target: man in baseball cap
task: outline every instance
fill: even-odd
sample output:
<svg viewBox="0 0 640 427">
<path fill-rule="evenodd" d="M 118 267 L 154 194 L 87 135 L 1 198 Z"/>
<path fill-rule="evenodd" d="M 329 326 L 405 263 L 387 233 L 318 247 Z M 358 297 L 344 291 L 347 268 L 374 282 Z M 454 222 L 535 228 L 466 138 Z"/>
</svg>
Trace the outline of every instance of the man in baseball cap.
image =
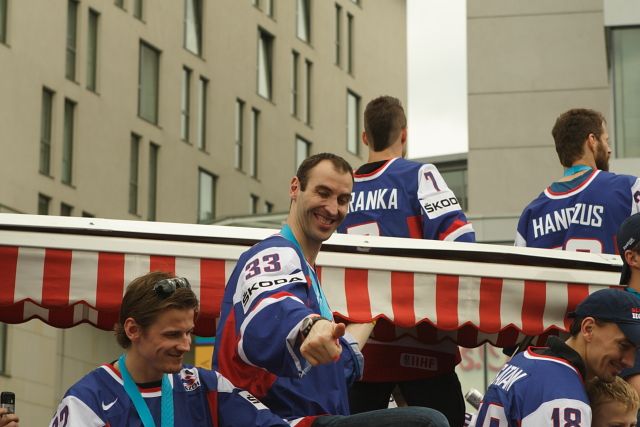
<svg viewBox="0 0 640 427">
<path fill-rule="evenodd" d="M 477 416 L 475 425 L 488 425 L 493 419 L 504 420 L 507 427 L 522 427 L 550 425 L 549 418 L 556 419 L 574 420 L 578 425 L 591 425 L 591 409 L 584 385 L 585 381 L 597 377 L 606 382 L 614 381 L 623 369 L 633 366 L 637 348 L 640 344 L 640 299 L 631 293 L 615 289 L 603 289 L 590 294 L 569 316 L 573 318 L 569 337 L 565 342 L 558 337 L 550 337 L 546 347 L 530 347 L 525 351 L 517 354 L 503 367 L 487 390 Z M 555 401 L 562 401 L 565 409 L 556 409 L 551 413 Z"/>
<path fill-rule="evenodd" d="M 640 277 L 637 273 L 640 268 L 640 213 L 636 213 L 625 220 L 618 229 L 617 238 L 618 251 L 623 262 L 623 270 L 620 280 L 620 284 L 628 286 L 636 291 L 640 291 Z M 635 276 L 633 273 L 634 267 L 636 271 Z"/>
</svg>

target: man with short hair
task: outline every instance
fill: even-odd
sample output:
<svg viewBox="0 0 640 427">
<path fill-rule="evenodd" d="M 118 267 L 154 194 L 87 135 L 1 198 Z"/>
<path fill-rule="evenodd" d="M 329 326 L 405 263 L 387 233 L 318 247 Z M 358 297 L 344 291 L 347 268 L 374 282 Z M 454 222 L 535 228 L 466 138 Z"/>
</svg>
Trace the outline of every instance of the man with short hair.
<svg viewBox="0 0 640 427">
<path fill-rule="evenodd" d="M 624 219 L 640 210 L 640 180 L 632 176 L 609 173 L 609 159 L 611 151 L 605 118 L 600 112 L 587 109 L 571 109 L 558 117 L 552 131 L 556 149 L 561 163 L 565 169 L 563 177 L 554 182 L 524 209 L 519 220 L 515 245 L 520 246 L 615 254 L 617 249 L 615 238 L 618 227 Z"/>
<path fill-rule="evenodd" d="M 557 337 L 550 337 L 547 343 L 548 347 L 531 347 L 513 357 L 499 372 L 485 394 L 475 422 L 475 426 L 537 427 L 542 426 L 590 426 L 592 415 L 584 383 L 595 377 L 610 383 L 626 368 L 633 366 L 637 347 L 640 343 L 640 299 L 630 293 L 615 289 L 602 289 L 589 295 L 569 316 L 574 318 L 570 331 L 570 336 L 565 342 Z"/>
<path fill-rule="evenodd" d="M 198 301 L 187 280 L 162 272 L 152 272 L 133 280 L 125 292 L 115 330 L 118 343 L 126 350 L 116 362 L 103 365 L 82 378 L 67 391 L 50 423 L 50 427 L 92 427 L 185 426 L 258 426 L 262 427 L 289 426 L 287 422 L 276 416 L 248 392 L 237 389 L 226 379 L 216 372 L 184 365 L 182 356 L 190 350 L 191 337 L 198 308 Z M 299 426 L 309 426 L 313 419 L 297 420 Z"/>
<path fill-rule="evenodd" d="M 326 152 L 304 159 L 290 183 L 289 192 L 291 203 L 286 223 L 279 232 L 257 244 L 241 255 L 226 285 L 216 337 L 213 365 L 238 386 L 248 390 L 264 402 L 273 412 L 286 419 L 309 415 L 330 414 L 314 420 L 313 427 L 444 426 L 448 424 L 442 414 L 426 408 L 396 408 L 349 416 L 348 387 L 361 376 L 363 360 L 360 350 L 373 328 L 373 324 L 349 324 L 336 323 L 315 270 L 316 258 L 323 242 L 330 237 L 344 218 L 351 196 L 353 179 L 350 165 L 340 157 Z"/>
<path fill-rule="evenodd" d="M 368 161 L 355 172 L 354 190 L 347 217 L 338 230 L 342 233 L 463 242 L 475 242 L 475 234 L 472 226 L 467 220 L 455 195 L 448 187 L 436 166 L 404 159 L 407 141 L 407 122 L 403 107 L 398 99 L 390 96 L 381 96 L 369 102 L 364 113 L 364 131 L 361 139 L 368 148 Z M 379 325 L 363 352 L 367 363 L 362 381 L 355 383 L 350 392 L 350 403 L 354 413 L 387 407 L 392 390 L 398 385 L 408 405 L 435 408 L 446 415 L 452 427 L 459 427 L 463 424 L 465 408 L 459 380 L 454 369 L 461 359 L 457 345 L 451 341 L 425 344 L 410 336 L 394 341 L 382 336 L 385 325 Z"/>
</svg>

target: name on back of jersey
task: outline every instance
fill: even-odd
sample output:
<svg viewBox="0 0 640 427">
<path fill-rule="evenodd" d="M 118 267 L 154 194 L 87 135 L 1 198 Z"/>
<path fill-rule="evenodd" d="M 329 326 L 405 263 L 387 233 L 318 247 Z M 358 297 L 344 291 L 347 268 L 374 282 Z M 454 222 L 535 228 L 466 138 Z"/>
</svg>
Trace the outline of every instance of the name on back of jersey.
<svg viewBox="0 0 640 427">
<path fill-rule="evenodd" d="M 539 217 L 532 219 L 532 227 L 535 239 L 550 233 L 566 230 L 572 225 L 580 225 L 594 227 L 601 227 L 603 222 L 604 206 L 581 203 L 576 203 L 574 206 L 561 209 L 547 213 Z"/>
<path fill-rule="evenodd" d="M 398 209 L 398 188 L 380 188 L 378 189 L 352 192 L 352 195 L 349 207 L 349 212 L 354 212 L 366 210 L 377 210 Z"/>
<path fill-rule="evenodd" d="M 494 385 L 502 389 L 507 393 L 514 383 L 521 379 L 529 375 L 519 367 L 508 364 L 506 364 L 499 372 L 494 380 L 491 385 Z"/>
</svg>

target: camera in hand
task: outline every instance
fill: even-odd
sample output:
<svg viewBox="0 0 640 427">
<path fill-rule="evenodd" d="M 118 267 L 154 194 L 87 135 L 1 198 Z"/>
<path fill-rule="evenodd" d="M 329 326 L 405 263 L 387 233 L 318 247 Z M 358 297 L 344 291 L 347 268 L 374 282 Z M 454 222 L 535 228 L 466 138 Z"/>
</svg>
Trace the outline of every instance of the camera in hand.
<svg viewBox="0 0 640 427">
<path fill-rule="evenodd" d="M 3 391 L 0 395 L 0 408 L 7 408 L 9 414 L 10 413 L 15 413 L 15 394 L 12 392 Z"/>
</svg>

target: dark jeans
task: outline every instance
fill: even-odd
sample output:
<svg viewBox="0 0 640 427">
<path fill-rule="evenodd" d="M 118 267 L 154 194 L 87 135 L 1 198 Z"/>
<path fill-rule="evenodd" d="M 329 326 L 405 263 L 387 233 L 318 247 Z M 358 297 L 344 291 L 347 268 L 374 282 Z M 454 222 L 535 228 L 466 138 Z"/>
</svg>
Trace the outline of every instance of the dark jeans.
<svg viewBox="0 0 640 427">
<path fill-rule="evenodd" d="M 461 427 L 464 423 L 465 406 L 460 383 L 455 372 L 429 379 L 399 382 L 397 383 L 406 401 L 409 406 L 421 406 L 436 409 L 446 416 L 451 427 Z M 370 411 L 377 409 L 387 408 L 391 393 L 396 383 L 392 382 L 373 383 L 355 382 L 350 391 L 350 406 L 352 414 Z"/>
<path fill-rule="evenodd" d="M 449 427 L 446 417 L 439 412 L 430 408 L 414 407 L 403 407 L 377 410 L 348 416 L 336 416 L 332 415 L 319 417 L 313 422 L 312 427 L 393 427 L 397 426 L 404 427 Z"/>
</svg>

